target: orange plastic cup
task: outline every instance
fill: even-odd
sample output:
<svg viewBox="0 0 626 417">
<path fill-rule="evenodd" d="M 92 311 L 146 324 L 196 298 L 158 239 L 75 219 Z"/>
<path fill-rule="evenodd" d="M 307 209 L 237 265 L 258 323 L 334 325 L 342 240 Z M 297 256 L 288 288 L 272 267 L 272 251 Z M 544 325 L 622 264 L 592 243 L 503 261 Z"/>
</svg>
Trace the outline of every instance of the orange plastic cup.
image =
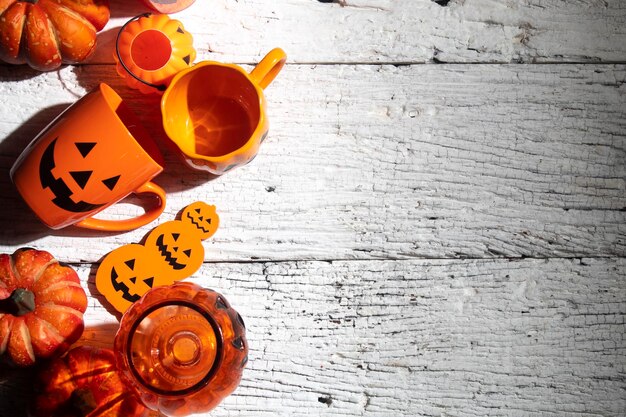
<svg viewBox="0 0 626 417">
<path fill-rule="evenodd" d="M 158 217 L 164 209 L 166 199 L 164 190 L 150 181 L 163 170 L 163 159 L 156 145 L 117 93 L 106 84 L 101 84 L 98 88 L 86 95 L 67 109 L 45 128 L 22 153 L 13 166 L 10 173 L 17 190 L 36 215 L 50 228 L 58 229 L 71 225 L 92 229 L 110 231 L 126 231 L 145 225 Z M 95 219 L 94 215 L 131 194 L 153 194 L 156 198 L 154 206 L 138 217 L 120 220 Z"/>
<path fill-rule="evenodd" d="M 276 48 L 269 52 L 249 74 L 239 65 L 205 61 L 179 72 L 171 81 L 161 100 L 161 109 L 164 129 L 170 139 L 177 147 L 183 159 L 193 168 L 220 175 L 236 167 L 247 164 L 256 156 L 260 145 L 266 137 L 269 127 L 265 109 L 265 100 L 263 91 L 274 79 L 285 64 L 286 54 L 282 49 Z"/>
</svg>

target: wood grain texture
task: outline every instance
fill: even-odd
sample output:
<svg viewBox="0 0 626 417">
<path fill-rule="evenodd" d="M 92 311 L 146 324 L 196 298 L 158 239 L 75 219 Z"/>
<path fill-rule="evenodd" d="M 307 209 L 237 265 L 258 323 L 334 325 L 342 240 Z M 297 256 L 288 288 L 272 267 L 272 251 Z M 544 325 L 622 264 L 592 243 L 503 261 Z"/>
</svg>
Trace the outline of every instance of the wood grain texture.
<svg viewBox="0 0 626 417">
<path fill-rule="evenodd" d="M 119 322 L 93 284 L 101 257 L 121 245 L 140 241 L 155 225 L 171 220 L 190 202 L 202 200 L 217 206 L 222 222 L 217 234 L 205 242 L 205 264 L 190 280 L 221 292 L 245 318 L 251 357 L 240 387 L 211 416 L 263 417 L 541 416 L 619 417 L 626 415 L 626 32 L 626 8 L 621 0 L 506 0 L 348 0 L 326 4 L 315 0 L 200 0 L 176 16 L 193 35 L 200 60 L 242 63 L 249 70 L 274 46 L 287 51 L 289 63 L 266 92 L 271 130 L 255 162 L 214 179 L 183 166 L 159 127 L 158 98 L 145 96 L 124 86 L 113 65 L 114 39 L 124 21 L 147 10 L 137 1 L 111 0 L 112 19 L 98 38 L 98 50 L 89 63 L 42 74 L 24 67 L 0 66 L 0 253 L 35 245 L 74 265 L 89 296 L 85 332 L 79 343 L 110 347 Z M 166 169 L 156 180 L 169 194 L 165 212 L 156 222 L 129 233 L 104 234 L 69 228 L 53 232 L 38 222 L 11 185 L 7 171 L 30 140 L 63 110 L 101 82 L 114 86 L 140 117 L 166 156 Z M 33 370 L 0 369 L 0 417 L 22 417 L 31 397 Z M 123 218 L 139 213 L 145 201 L 131 198 L 101 213 L 104 218 Z"/>
<path fill-rule="evenodd" d="M 280 1 L 254 0 L 201 0 L 203 2 L 174 15 L 194 37 L 199 59 L 212 59 L 236 62 L 256 62 L 270 49 L 277 46 L 284 47 L 293 63 L 349 63 L 500 62 L 626 62 L 626 8 L 621 0 L 581 0 L 573 2 L 546 0 L 499 1 L 491 0 L 454 0 L 438 2 L 431 0 L 345 0 L 346 6 L 314 0 L 284 0 Z M 99 37 L 99 45 L 93 63 L 111 63 L 114 40 L 120 26 L 131 17 L 145 11 L 137 1 L 112 0 L 113 18 Z"/>
<path fill-rule="evenodd" d="M 216 204 L 223 221 L 217 235 L 208 241 L 206 260 L 436 258 L 623 256 L 626 252 L 626 128 L 625 67 L 621 65 L 595 66 L 494 66 L 490 65 L 408 66 L 324 66 L 288 65 L 267 92 L 271 132 L 258 157 L 250 164 L 214 180 L 181 164 L 166 142 L 160 128 L 157 98 L 144 96 L 121 85 L 111 66 L 93 66 L 88 69 L 71 68 L 26 79 L 3 67 L 0 71 L 5 98 L 0 136 L 7 136 L 0 146 L 1 166 L 6 173 L 25 144 L 67 104 L 104 80 L 121 92 L 158 140 L 169 162 L 165 172 L 156 181 L 167 190 L 169 199 L 165 214 L 152 224 L 127 234 L 96 234 L 69 229 L 53 232 L 38 223 L 2 174 L 0 202 L 5 208 L 0 219 L 0 249 L 8 252 L 24 244 L 46 247 L 63 260 L 94 262 L 119 245 L 138 241 L 158 223 L 174 219 L 178 211 L 197 199 Z M 121 204 L 102 215 L 117 218 L 138 212 L 134 205 Z M 98 244 L 88 244 L 84 237 L 98 237 Z"/>
<path fill-rule="evenodd" d="M 223 263 L 206 264 L 190 280 L 221 292 L 245 319 L 251 356 L 240 387 L 211 416 L 392 416 L 534 415 L 621 416 L 626 408 L 626 362 L 622 361 L 626 353 L 626 264 L 623 259 L 580 259 L 562 260 L 462 260 Z M 117 328 L 117 320 L 107 312 L 94 288 L 94 271 L 80 266 L 78 272 L 92 296 L 86 315 L 87 328 L 80 343 L 109 346 Z M 0 404 L 6 404 L 9 387 L 13 403 L 25 402 L 26 387 L 6 384 L 0 392 Z M 22 417 L 5 408 L 0 407 L 1 417 Z"/>
</svg>

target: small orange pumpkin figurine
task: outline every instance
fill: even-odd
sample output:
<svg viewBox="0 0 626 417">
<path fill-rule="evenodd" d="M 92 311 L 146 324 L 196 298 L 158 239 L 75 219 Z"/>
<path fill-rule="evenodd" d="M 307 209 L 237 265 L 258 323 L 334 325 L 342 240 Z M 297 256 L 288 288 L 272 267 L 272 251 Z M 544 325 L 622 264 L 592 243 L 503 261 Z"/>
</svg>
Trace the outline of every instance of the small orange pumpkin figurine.
<svg viewBox="0 0 626 417">
<path fill-rule="evenodd" d="M 202 202 L 195 202 L 186 207 L 182 212 L 181 219 L 163 223 L 148 234 L 144 245 L 132 244 L 122 246 L 109 253 L 102 262 L 96 274 L 96 286 L 116 310 L 123 313 L 133 303 L 151 288 L 170 284 L 188 277 L 198 270 L 204 260 L 204 248 L 201 241 L 210 237 L 215 233 L 219 225 L 219 219 L 215 207 Z"/>
<path fill-rule="evenodd" d="M 135 395 L 124 385 L 116 368 L 114 351 L 87 346 L 80 346 L 71 349 L 65 357 L 57 359 L 41 370 L 35 382 L 36 396 L 31 406 L 31 415 L 35 417 L 116 417 L 120 416 L 129 417 L 141 417 L 156 416 L 156 414 L 145 407 Z"/>
<path fill-rule="evenodd" d="M 0 355 L 6 355 L 14 363 L 20 366 L 34 365 L 37 358 L 48 358 L 65 352 L 81 335 L 84 329 L 83 316 L 87 306 L 87 298 L 76 273 L 71 267 L 59 264 L 50 253 L 24 247 L 11 255 L 0 254 Z"/>
<path fill-rule="evenodd" d="M 25 63 L 38 70 L 46 71 L 56 69 L 63 63 L 77 63 L 86 60 L 95 50 L 97 32 L 104 28 L 110 17 L 109 4 L 108 0 L 1 0 L 0 5 L 0 59 L 10 64 L 21 64 Z"/>
<path fill-rule="evenodd" d="M 116 49 L 114 57 L 118 74 L 124 78 L 128 86 L 138 90 L 145 94 L 152 93 L 161 93 L 165 90 L 173 76 L 180 71 L 190 66 L 195 59 L 196 55 L 191 34 L 185 30 L 181 22 L 171 19 L 167 15 L 146 13 L 130 20 L 121 28 L 116 41 Z"/>
</svg>

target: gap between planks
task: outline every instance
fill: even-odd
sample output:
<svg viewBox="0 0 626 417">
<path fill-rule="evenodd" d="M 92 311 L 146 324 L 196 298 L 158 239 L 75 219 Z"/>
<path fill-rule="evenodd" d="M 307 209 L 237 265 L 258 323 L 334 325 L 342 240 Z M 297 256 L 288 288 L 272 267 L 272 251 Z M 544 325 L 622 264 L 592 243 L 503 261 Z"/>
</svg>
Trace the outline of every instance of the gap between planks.
<svg viewBox="0 0 626 417">
<path fill-rule="evenodd" d="M 426 261 L 482 261 L 491 262 L 514 261 L 541 261 L 564 260 L 578 260 L 581 262 L 586 259 L 595 260 L 612 260 L 626 259 L 626 257 L 606 255 L 593 255 L 591 256 L 556 256 L 534 257 L 524 256 L 510 257 L 462 257 L 397 257 L 375 258 L 343 258 L 297 259 L 261 259 L 204 261 L 202 265 L 223 264 L 265 264 L 263 263 L 274 264 L 308 262 L 322 263 L 345 262 L 359 263 L 366 262 L 403 262 Z M 98 265 L 102 262 L 84 262 L 63 262 L 63 264 L 77 267 L 79 266 Z"/>
</svg>

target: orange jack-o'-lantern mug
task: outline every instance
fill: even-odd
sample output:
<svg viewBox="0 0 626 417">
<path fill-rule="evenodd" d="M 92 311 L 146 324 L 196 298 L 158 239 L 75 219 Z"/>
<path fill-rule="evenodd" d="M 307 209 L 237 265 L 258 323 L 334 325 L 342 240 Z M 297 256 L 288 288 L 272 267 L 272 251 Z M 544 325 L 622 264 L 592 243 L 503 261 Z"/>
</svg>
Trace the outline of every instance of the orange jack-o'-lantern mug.
<svg viewBox="0 0 626 417">
<path fill-rule="evenodd" d="M 142 226 L 157 218 L 163 211 L 165 204 L 165 191 L 150 181 L 163 170 L 163 159 L 156 145 L 117 93 L 105 83 L 101 85 L 69 107 L 43 130 L 22 153 L 11 169 L 11 178 L 22 197 L 38 217 L 50 228 L 58 229 L 71 225 L 92 229 L 110 231 L 126 231 Z M 137 217 L 118 220 L 99 219 L 92 216 L 123 199 L 131 193 L 157 196 L 153 206 Z"/>
<path fill-rule="evenodd" d="M 268 53 L 249 74 L 238 65 L 204 61 L 177 73 L 172 79 L 161 100 L 161 109 L 164 131 L 177 147 L 184 161 L 194 169 L 207 171 L 215 175 L 220 175 L 236 167 L 247 164 L 256 156 L 260 145 L 266 137 L 269 127 L 266 114 L 263 91 L 274 79 L 282 69 L 286 61 L 286 54 L 281 48 L 275 48 Z"/>
</svg>

